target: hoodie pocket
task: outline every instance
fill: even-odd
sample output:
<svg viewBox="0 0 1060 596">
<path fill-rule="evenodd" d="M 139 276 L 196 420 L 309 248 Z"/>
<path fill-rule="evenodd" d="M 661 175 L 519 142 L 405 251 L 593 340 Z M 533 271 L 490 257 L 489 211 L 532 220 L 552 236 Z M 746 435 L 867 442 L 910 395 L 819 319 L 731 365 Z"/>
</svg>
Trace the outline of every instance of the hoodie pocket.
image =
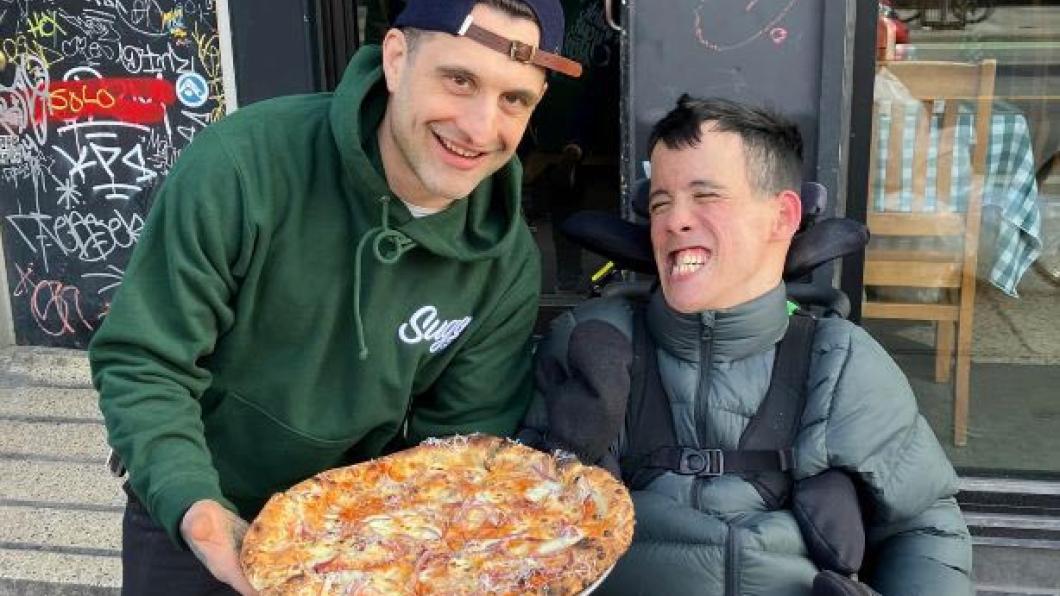
<svg viewBox="0 0 1060 596">
<path fill-rule="evenodd" d="M 355 440 L 351 439 L 332 440 L 316 438 L 292 427 L 248 400 L 233 392 L 225 392 L 210 411 L 204 417 L 204 430 L 220 480 L 222 490 L 242 511 L 244 507 L 256 508 L 273 493 L 280 491 L 323 470 L 343 465 L 346 453 Z"/>
</svg>

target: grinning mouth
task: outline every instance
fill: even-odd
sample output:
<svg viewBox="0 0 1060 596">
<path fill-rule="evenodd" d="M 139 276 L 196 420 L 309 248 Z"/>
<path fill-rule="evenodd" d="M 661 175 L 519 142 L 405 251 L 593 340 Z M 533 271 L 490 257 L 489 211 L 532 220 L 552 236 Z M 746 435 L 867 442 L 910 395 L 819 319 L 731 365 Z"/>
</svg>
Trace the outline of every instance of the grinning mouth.
<svg viewBox="0 0 1060 596">
<path fill-rule="evenodd" d="M 452 153 L 460 157 L 468 159 L 475 159 L 484 155 L 484 153 L 471 151 L 461 148 L 436 133 L 433 133 L 436 138 L 443 147 Z"/>
<path fill-rule="evenodd" d="M 670 266 L 670 276 L 673 278 L 679 278 L 694 274 L 706 266 L 712 256 L 712 251 L 701 247 L 691 247 L 693 248 L 682 249 L 671 252 L 669 256 Z"/>
</svg>

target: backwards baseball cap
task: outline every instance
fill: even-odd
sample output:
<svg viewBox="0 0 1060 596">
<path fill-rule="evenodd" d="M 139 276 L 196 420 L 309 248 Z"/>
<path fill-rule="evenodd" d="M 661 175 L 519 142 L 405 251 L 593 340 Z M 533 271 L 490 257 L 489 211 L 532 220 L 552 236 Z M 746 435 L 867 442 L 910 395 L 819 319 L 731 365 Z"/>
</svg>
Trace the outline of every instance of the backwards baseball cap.
<svg viewBox="0 0 1060 596">
<path fill-rule="evenodd" d="M 540 46 L 536 47 L 504 36 L 475 24 L 471 14 L 473 7 L 483 0 L 410 0 L 394 22 L 394 27 L 407 27 L 448 33 L 469 38 L 491 49 L 507 55 L 513 60 L 542 67 L 576 78 L 582 74 L 582 65 L 560 55 L 564 34 L 564 15 L 559 0 L 520 0 L 531 8 L 538 20 L 540 31 Z"/>
</svg>

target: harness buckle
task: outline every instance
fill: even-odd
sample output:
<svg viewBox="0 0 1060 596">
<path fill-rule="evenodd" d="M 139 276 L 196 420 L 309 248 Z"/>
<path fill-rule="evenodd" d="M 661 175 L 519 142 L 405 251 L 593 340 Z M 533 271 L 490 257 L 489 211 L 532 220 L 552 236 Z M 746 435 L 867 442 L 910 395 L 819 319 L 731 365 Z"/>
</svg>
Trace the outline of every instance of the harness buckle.
<svg viewBox="0 0 1060 596">
<path fill-rule="evenodd" d="M 677 472 L 684 475 L 711 476 L 719 476 L 724 474 L 724 452 L 720 449 L 703 449 L 683 448 L 680 455 Z"/>
</svg>

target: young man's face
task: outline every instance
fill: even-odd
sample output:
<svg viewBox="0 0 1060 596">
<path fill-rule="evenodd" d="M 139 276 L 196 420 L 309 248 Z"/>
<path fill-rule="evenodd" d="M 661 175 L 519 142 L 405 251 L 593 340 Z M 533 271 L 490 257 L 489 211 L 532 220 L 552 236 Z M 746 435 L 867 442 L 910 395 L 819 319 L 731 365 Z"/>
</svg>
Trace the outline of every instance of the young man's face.
<svg viewBox="0 0 1060 596">
<path fill-rule="evenodd" d="M 545 72 L 538 67 L 513 61 L 507 56 L 467 38 L 424 32 L 417 40 L 411 54 L 402 32 L 391 30 L 384 41 L 383 64 L 391 99 L 379 134 L 389 184 L 407 201 L 427 207 L 444 207 L 453 200 L 466 196 L 483 180 L 510 160 L 527 126 L 531 113 L 545 91 Z M 472 14 L 475 24 L 506 37 L 537 46 L 540 30 L 531 20 L 519 19 L 481 4 L 474 7 Z"/>
<path fill-rule="evenodd" d="M 660 142 L 651 153 L 651 190 L 649 204 L 652 245 L 662 288 L 668 304 L 677 311 L 687 313 L 732 307 L 762 295 L 779 283 L 787 250 L 801 215 L 801 205 L 796 192 L 786 191 L 773 195 L 757 191 L 749 181 L 742 139 L 734 133 L 713 132 L 710 122 L 701 126 L 701 141 L 697 146 L 674 150 Z"/>
</svg>

